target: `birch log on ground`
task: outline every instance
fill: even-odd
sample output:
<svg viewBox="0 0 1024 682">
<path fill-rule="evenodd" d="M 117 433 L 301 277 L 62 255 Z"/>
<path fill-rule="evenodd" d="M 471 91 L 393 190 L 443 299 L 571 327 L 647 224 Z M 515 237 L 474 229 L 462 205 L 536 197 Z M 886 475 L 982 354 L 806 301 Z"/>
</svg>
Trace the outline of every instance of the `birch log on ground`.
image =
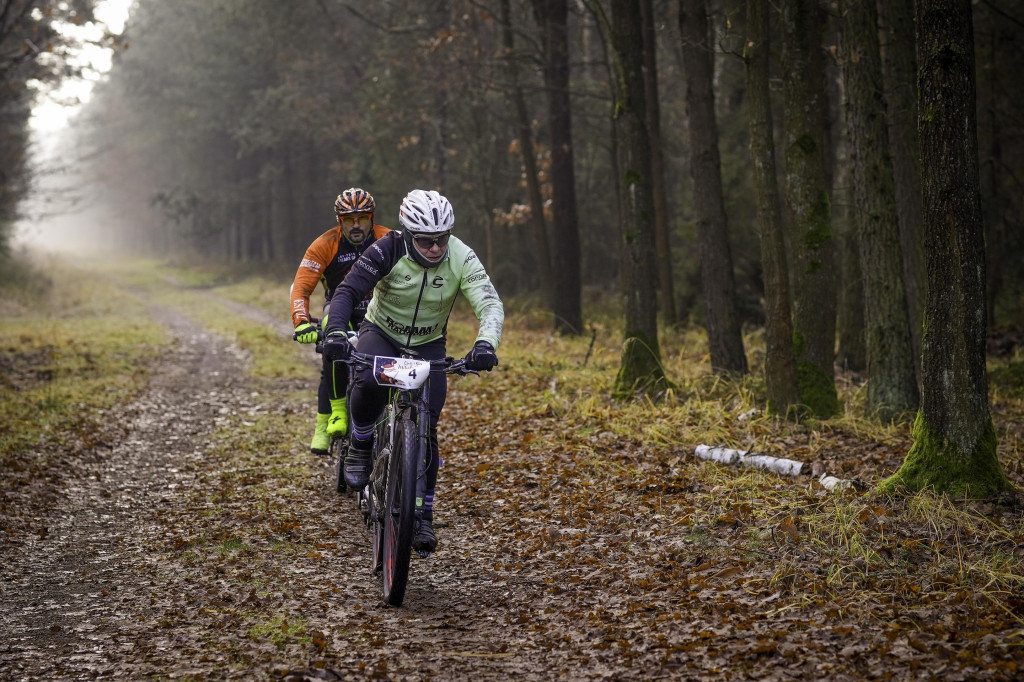
<svg viewBox="0 0 1024 682">
<path fill-rule="evenodd" d="M 702 444 L 695 447 L 694 453 L 698 458 L 730 465 L 747 466 L 765 469 L 781 475 L 797 476 L 805 469 L 805 464 L 794 460 L 723 447 L 715 447 Z M 822 473 L 817 481 L 828 491 L 841 490 L 853 486 L 852 482 Z"/>
</svg>

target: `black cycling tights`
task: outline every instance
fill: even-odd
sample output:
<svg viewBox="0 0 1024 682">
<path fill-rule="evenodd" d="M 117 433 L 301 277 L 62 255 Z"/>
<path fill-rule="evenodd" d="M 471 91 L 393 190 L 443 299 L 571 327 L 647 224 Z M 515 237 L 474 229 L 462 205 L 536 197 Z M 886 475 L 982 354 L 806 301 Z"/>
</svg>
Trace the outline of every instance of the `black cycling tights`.
<svg viewBox="0 0 1024 682">
<path fill-rule="evenodd" d="M 388 388 L 377 385 L 372 375 L 372 367 L 354 374 L 350 409 L 352 421 L 352 431 L 366 432 L 376 423 L 388 399 Z M 436 428 L 447 394 L 447 379 L 443 370 L 433 370 L 427 384 L 429 394 L 430 414 L 428 433 L 428 451 L 425 491 L 432 493 L 436 484 L 439 461 Z M 356 347 L 359 352 L 373 355 L 400 356 L 400 347 L 379 328 L 367 321 L 361 325 Z M 446 353 L 445 338 L 414 347 L 417 357 L 424 360 L 439 360 L 444 358 Z"/>
</svg>

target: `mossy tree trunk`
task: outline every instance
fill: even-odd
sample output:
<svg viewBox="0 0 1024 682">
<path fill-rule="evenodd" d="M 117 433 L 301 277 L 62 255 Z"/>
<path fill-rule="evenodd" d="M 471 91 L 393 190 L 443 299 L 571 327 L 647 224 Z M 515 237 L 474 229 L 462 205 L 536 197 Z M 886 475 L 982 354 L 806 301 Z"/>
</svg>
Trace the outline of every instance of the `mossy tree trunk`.
<svg viewBox="0 0 1024 682">
<path fill-rule="evenodd" d="M 750 130 L 750 150 L 758 209 L 758 225 L 765 290 L 766 336 L 765 378 L 770 412 L 785 415 L 799 402 L 796 367 L 793 355 L 792 326 L 784 229 L 782 221 L 776 172 L 772 117 L 769 89 L 769 64 L 770 42 L 768 0 L 747 0 L 746 41 L 745 57 L 747 74 L 748 117 Z"/>
<path fill-rule="evenodd" d="M 847 102 L 847 117 L 854 182 L 853 214 L 859 240 L 864 291 L 865 336 L 868 374 L 867 395 L 868 410 L 885 421 L 918 407 L 918 395 L 908 313 L 890 149 L 875 4 L 861 0 L 845 0 L 842 4 L 843 71 Z"/>
<path fill-rule="evenodd" d="M 786 0 L 783 4 L 783 66 L 785 187 L 789 217 L 794 348 L 801 399 L 813 415 L 826 418 L 838 414 L 840 409 L 834 379 L 834 365 L 836 322 L 836 289 L 834 277 L 834 241 L 830 222 L 831 210 L 823 154 L 823 127 L 825 100 L 824 79 L 820 54 L 821 22 L 817 0 Z"/>
<path fill-rule="evenodd" d="M 661 364 L 657 330 L 657 289 L 653 200 L 650 178 L 650 143 L 647 130 L 642 45 L 642 25 L 639 4 L 634 0 L 612 0 L 610 23 L 596 0 L 589 3 L 600 20 L 609 44 L 613 78 L 613 123 L 616 139 L 616 165 L 619 189 L 619 216 L 621 239 L 625 338 L 620 368 L 612 393 L 619 398 L 630 398 L 639 393 L 657 393 L 669 386 Z"/>
<path fill-rule="evenodd" d="M 916 7 L 919 81 L 918 110 L 928 287 L 922 361 L 923 400 L 914 428 L 914 443 L 901 468 L 880 486 L 884 490 L 928 488 L 954 496 L 989 497 L 1010 487 L 996 456 L 996 437 L 987 401 L 985 264 L 984 235 L 980 198 L 976 128 L 973 30 L 970 0 L 918 0 Z"/>
<path fill-rule="evenodd" d="M 691 171 L 702 287 L 705 301 L 712 371 L 746 373 L 747 366 L 735 296 L 735 284 L 722 187 L 718 129 L 714 106 L 713 77 L 713 45 L 710 39 L 705 0 L 681 0 L 679 19 L 686 84 L 686 93 Z"/>
</svg>

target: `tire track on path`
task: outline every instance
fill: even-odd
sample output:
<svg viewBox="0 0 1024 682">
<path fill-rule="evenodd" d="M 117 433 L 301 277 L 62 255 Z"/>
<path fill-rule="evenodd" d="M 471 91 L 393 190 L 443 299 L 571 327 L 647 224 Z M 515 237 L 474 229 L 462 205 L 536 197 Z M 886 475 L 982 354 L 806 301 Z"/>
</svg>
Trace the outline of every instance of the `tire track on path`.
<svg viewBox="0 0 1024 682">
<path fill-rule="evenodd" d="M 184 463 L 203 456 L 211 432 L 227 413 L 247 408 L 248 392 L 226 384 L 243 374 L 244 354 L 173 309 L 150 304 L 154 317 L 167 327 L 175 340 L 167 354 L 153 360 L 149 388 L 113 419 L 123 422 L 127 433 L 106 455 L 75 463 L 74 472 L 60 492 L 57 504 L 38 523 L 47 530 L 4 552 L 0 587 L 0 628 L 5 634 L 0 650 L 0 665 L 5 679 L 35 679 L 119 674 L 111 667 L 131 628 L 131 622 L 146 587 L 129 583 L 141 563 L 157 560 L 137 525 L 146 516 L 178 494 Z"/>
</svg>

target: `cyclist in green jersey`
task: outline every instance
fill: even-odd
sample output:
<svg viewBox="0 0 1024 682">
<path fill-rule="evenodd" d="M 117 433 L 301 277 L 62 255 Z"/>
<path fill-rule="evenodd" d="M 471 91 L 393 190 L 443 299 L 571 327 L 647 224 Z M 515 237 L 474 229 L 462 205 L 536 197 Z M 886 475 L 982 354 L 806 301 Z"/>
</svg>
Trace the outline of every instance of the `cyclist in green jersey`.
<svg viewBox="0 0 1024 682">
<path fill-rule="evenodd" d="M 504 320 L 503 305 L 486 272 L 473 250 L 451 233 L 454 226 L 454 213 L 450 202 L 436 191 L 412 190 L 403 200 L 398 217 L 403 230 L 393 231 L 374 242 L 356 262 L 337 289 L 330 304 L 324 353 L 328 360 L 346 356 L 351 348 L 345 332 L 357 303 L 373 292 L 355 348 L 365 354 L 393 356 L 408 354 L 428 361 L 445 358 L 447 322 L 459 292 L 468 299 L 480 323 L 474 347 L 466 356 L 469 369 L 489 371 L 498 364 L 497 352 Z M 377 385 L 370 369 L 354 374 L 350 405 L 351 431 L 349 455 L 345 463 L 346 483 L 357 490 L 365 486 L 370 472 L 374 426 L 386 402 L 388 390 Z M 439 460 L 436 430 L 447 392 L 446 376 L 440 371 L 432 374 L 428 383 L 430 410 L 426 479 L 423 504 L 413 540 L 413 548 L 432 552 L 437 545 L 432 512 Z"/>
</svg>

